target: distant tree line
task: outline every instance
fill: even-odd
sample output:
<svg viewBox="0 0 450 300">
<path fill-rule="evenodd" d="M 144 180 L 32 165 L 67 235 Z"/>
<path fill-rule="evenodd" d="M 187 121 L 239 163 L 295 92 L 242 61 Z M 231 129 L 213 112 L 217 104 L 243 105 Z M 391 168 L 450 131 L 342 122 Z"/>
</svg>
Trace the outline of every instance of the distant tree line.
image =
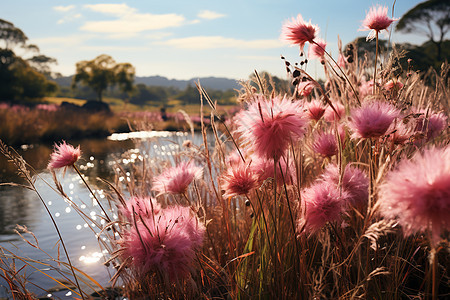
<svg viewBox="0 0 450 300">
<path fill-rule="evenodd" d="M 166 106 L 170 105 L 170 100 L 178 100 L 184 104 L 200 104 L 200 95 L 196 87 L 189 85 L 186 88 L 182 89 L 176 87 L 156 86 L 150 86 L 140 83 L 141 84 L 134 85 L 132 90 L 125 92 L 116 85 L 110 86 L 104 90 L 102 97 L 124 99 L 130 103 L 141 106 Z M 61 97 L 73 98 L 91 100 L 98 100 L 97 95 L 95 91 L 88 86 L 79 86 L 75 89 L 69 86 L 59 86 L 59 88 L 55 95 Z M 213 100 L 217 100 L 219 104 L 232 104 L 236 103 L 237 92 L 231 89 L 223 91 L 222 90 L 206 89 L 207 93 Z"/>
</svg>

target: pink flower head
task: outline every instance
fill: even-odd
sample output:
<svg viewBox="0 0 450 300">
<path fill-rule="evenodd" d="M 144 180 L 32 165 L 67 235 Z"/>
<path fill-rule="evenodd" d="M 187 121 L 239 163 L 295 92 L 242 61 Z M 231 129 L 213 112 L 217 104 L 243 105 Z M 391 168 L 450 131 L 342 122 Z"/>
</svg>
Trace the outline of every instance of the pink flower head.
<svg viewBox="0 0 450 300">
<path fill-rule="evenodd" d="M 281 39 L 286 42 L 291 44 L 298 45 L 302 52 L 306 42 L 313 43 L 315 37 L 319 30 L 318 26 L 310 24 L 311 22 L 306 23 L 303 19 L 300 13 L 297 18 L 293 18 L 290 22 L 289 20 L 284 23 L 282 30 Z"/>
<path fill-rule="evenodd" d="M 297 87 L 298 93 L 300 96 L 307 97 L 309 96 L 314 88 L 314 84 L 310 81 L 303 81 L 299 83 Z"/>
<path fill-rule="evenodd" d="M 450 145 L 442 148 L 434 147 L 426 150 L 422 153 L 416 153 L 411 160 L 401 160 L 396 169 L 389 172 L 386 177 L 384 182 L 379 188 L 379 195 L 380 211 L 383 216 L 390 219 L 397 219 L 404 230 L 405 234 L 410 234 L 423 231 L 427 229 L 432 233 L 433 242 L 437 243 L 442 232 L 450 229 Z"/>
<path fill-rule="evenodd" d="M 368 196 L 369 180 L 366 174 L 361 170 L 349 164 L 347 164 L 344 170 L 343 176 L 341 179 L 341 183 L 344 194 L 343 200 L 350 205 L 355 207 L 360 208 L 366 204 L 368 200 Z M 330 184 L 332 184 L 338 187 L 340 175 L 339 170 L 336 164 L 329 164 L 322 175 L 321 180 Z"/>
<path fill-rule="evenodd" d="M 366 30 L 371 30 L 369 34 L 366 39 L 368 41 L 372 40 L 376 35 L 379 32 L 383 30 L 388 30 L 388 28 L 395 19 L 392 19 L 387 16 L 388 11 L 388 7 L 376 6 L 370 7 L 370 9 L 362 23 L 363 27 L 361 30 L 365 31 Z"/>
<path fill-rule="evenodd" d="M 325 108 L 319 100 L 313 99 L 313 100 L 305 105 L 307 109 L 307 113 L 308 117 L 312 120 L 318 121 L 322 118 L 323 114 L 324 116 Z"/>
<path fill-rule="evenodd" d="M 335 135 L 333 133 L 329 132 L 320 132 L 315 136 L 314 141 L 312 147 L 314 151 L 315 152 L 323 156 L 324 157 L 331 157 L 337 154 L 338 152 L 338 146 Z"/>
<path fill-rule="evenodd" d="M 51 154 L 50 159 L 48 166 L 49 169 L 57 169 L 74 165 L 79 158 L 81 154 L 80 145 L 76 148 L 68 144 L 64 140 L 60 145 L 55 144 L 55 148 L 53 153 Z"/>
<path fill-rule="evenodd" d="M 348 124 L 349 127 L 353 132 L 352 138 L 375 138 L 380 137 L 386 133 L 391 124 L 400 114 L 399 110 L 387 102 L 377 101 L 372 102 L 364 102 L 361 107 L 355 108 L 351 113 L 351 118 Z"/>
<path fill-rule="evenodd" d="M 191 161 L 189 162 L 181 162 L 178 166 L 167 169 L 153 180 L 153 190 L 159 192 L 159 194 L 167 193 L 176 194 L 181 194 L 185 193 L 189 185 L 194 179 L 197 180 L 201 179 L 203 175 L 203 169 L 197 166 Z"/>
<path fill-rule="evenodd" d="M 314 59 L 316 58 L 322 61 L 324 61 L 325 50 L 326 44 L 327 46 L 326 42 L 321 39 L 319 39 L 314 42 L 316 43 L 311 43 L 308 50 L 308 56 L 310 59 Z"/>
<path fill-rule="evenodd" d="M 257 187 L 257 178 L 250 167 L 243 163 L 232 165 L 227 171 L 221 178 L 221 182 L 222 188 L 225 192 L 223 196 L 226 197 L 230 197 L 240 195 L 246 195 L 253 189 Z"/>
<path fill-rule="evenodd" d="M 339 146 L 335 132 L 335 130 L 328 132 L 320 132 L 315 135 L 313 144 L 312 145 L 312 149 L 317 153 L 325 157 L 331 157 L 337 154 L 339 149 Z M 343 126 L 339 126 L 338 130 L 340 139 L 342 144 L 344 144 L 345 138 L 345 131 Z"/>
<path fill-rule="evenodd" d="M 327 107 L 324 114 L 324 119 L 328 122 L 332 122 L 339 121 L 345 114 L 345 109 L 344 105 L 339 102 L 334 102 L 333 104 L 334 110 L 329 104 Z"/>
<path fill-rule="evenodd" d="M 389 92 L 393 91 L 397 91 L 403 88 L 403 84 L 400 81 L 396 80 L 395 83 L 392 79 L 390 80 L 383 85 L 384 89 Z"/>
<path fill-rule="evenodd" d="M 195 250 L 201 247 L 205 230 L 204 225 L 193 215 L 188 207 L 175 206 L 163 209 L 157 217 L 142 218 L 143 222 L 136 222 L 124 233 L 123 238 L 118 242 L 121 247 L 120 256 L 138 276 L 143 277 L 157 273 L 165 275 L 172 281 L 183 278 L 188 274 L 193 261 L 195 257 Z"/>
<path fill-rule="evenodd" d="M 441 112 L 437 113 L 426 109 L 418 110 L 418 113 L 421 114 L 418 118 L 417 117 L 415 130 L 425 132 L 427 137 L 427 140 L 431 139 L 439 135 L 447 126 L 447 116 Z"/>
<path fill-rule="evenodd" d="M 136 220 L 139 220 L 139 215 L 143 218 L 148 218 L 157 215 L 161 209 L 161 205 L 153 198 L 143 197 L 139 197 L 133 196 L 126 202 L 126 206 L 120 206 L 120 210 L 127 220 L 133 221 L 133 214 L 137 215 L 136 216 Z"/>
<path fill-rule="evenodd" d="M 303 136 L 307 122 L 307 119 L 303 113 L 300 102 L 294 102 L 285 97 L 282 98 L 278 96 L 271 99 L 267 99 L 260 94 L 255 101 L 249 105 L 248 109 L 240 113 L 236 119 L 238 126 L 237 130 L 251 148 L 255 151 L 257 155 L 267 159 L 273 159 L 277 160 L 284 154 L 292 140 L 296 140 Z"/>
<path fill-rule="evenodd" d="M 318 181 L 311 186 L 303 191 L 302 198 L 304 205 L 304 219 L 300 219 L 298 225 L 299 228 L 304 227 L 306 231 L 310 231 L 314 232 L 319 230 L 328 222 L 333 222 L 339 220 L 342 212 L 343 212 L 343 201 L 339 191 L 335 186 L 322 181 Z"/>
</svg>

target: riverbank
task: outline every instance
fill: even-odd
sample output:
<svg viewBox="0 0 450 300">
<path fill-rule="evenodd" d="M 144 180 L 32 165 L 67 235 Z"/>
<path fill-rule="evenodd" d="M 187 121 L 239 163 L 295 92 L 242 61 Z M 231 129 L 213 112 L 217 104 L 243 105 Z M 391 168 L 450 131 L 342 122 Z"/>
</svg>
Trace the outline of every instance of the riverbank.
<svg viewBox="0 0 450 300">
<path fill-rule="evenodd" d="M 126 132 L 138 130 L 188 131 L 193 127 L 195 131 L 201 129 L 199 111 L 195 114 L 192 107 L 187 107 L 189 112 L 184 112 L 182 105 L 176 111 L 163 109 L 139 110 L 135 107 L 130 107 L 129 111 L 125 105 L 120 108 L 111 105 L 111 109 L 88 109 L 83 107 L 84 102 L 77 103 L 64 101 L 59 104 L 53 103 L 32 105 L 21 105 L 0 104 L 0 119 L 2 123 L 0 127 L 0 139 L 5 143 L 11 146 L 19 146 L 24 144 L 43 143 L 52 143 L 62 140 L 74 140 L 88 138 L 104 138 L 115 132 Z M 209 123 L 209 114 L 205 114 L 205 123 Z"/>
</svg>

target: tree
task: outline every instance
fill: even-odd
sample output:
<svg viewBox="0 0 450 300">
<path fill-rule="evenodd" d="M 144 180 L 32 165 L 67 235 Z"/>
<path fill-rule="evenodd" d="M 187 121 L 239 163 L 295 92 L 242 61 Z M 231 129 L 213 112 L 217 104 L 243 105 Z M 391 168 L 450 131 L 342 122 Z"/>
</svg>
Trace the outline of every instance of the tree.
<svg viewBox="0 0 450 300">
<path fill-rule="evenodd" d="M 23 32 L 23 31 L 13 25 L 13 23 L 7 21 L 2 19 L 0 19 L 0 40 L 4 42 L 5 46 L 3 47 L 6 49 L 13 49 L 16 45 L 25 46 L 28 39 L 28 38 Z"/>
<path fill-rule="evenodd" d="M 132 92 L 135 73 L 134 67 L 128 63 L 116 63 L 114 59 L 111 56 L 103 54 L 90 61 L 81 61 L 76 64 L 76 73 L 73 79 L 72 86 L 74 89 L 79 82 L 90 87 L 96 92 L 98 100 L 102 103 L 103 93 L 107 88 L 109 86 L 113 86 L 117 84 L 122 91 L 127 92 Z"/>
<path fill-rule="evenodd" d="M 51 75 L 49 63 L 57 63 L 55 59 L 39 54 L 39 48 L 35 45 L 27 44 L 28 38 L 21 29 L 15 27 L 13 23 L 0 19 L 0 100 L 21 100 L 26 99 L 39 98 L 49 94 L 56 90 L 56 84 L 48 79 Z M 25 54 L 32 52 L 37 52 L 37 55 L 27 59 L 16 55 L 14 51 L 18 47 L 25 50 Z"/>
<path fill-rule="evenodd" d="M 437 59 L 440 61 L 442 57 L 442 43 L 445 39 L 445 37 L 450 28 L 450 2 L 447 0 L 428 0 L 417 5 L 404 14 L 398 22 L 396 28 L 396 30 L 408 33 L 412 32 L 416 32 L 426 36 L 437 48 Z"/>
</svg>

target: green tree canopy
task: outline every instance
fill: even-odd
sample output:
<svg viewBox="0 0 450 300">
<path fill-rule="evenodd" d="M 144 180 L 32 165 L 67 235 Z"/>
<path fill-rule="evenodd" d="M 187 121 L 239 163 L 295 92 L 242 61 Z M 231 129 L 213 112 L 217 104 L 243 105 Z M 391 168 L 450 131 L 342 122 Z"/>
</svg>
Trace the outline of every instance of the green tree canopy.
<svg viewBox="0 0 450 300">
<path fill-rule="evenodd" d="M 0 100 L 5 100 L 9 101 L 16 100 L 23 100 L 35 98 L 40 98 L 49 94 L 56 90 L 56 84 L 48 79 L 51 74 L 49 64 L 56 63 L 56 59 L 39 54 L 39 48 L 35 45 L 27 44 L 28 39 L 22 30 L 14 26 L 14 24 L 6 20 L 0 19 Z M 33 52 L 37 54 L 28 59 L 24 57 L 17 56 L 14 51 L 18 46 L 25 51 L 25 55 Z"/>
<path fill-rule="evenodd" d="M 428 0 L 417 5 L 404 14 L 397 23 L 396 30 L 408 33 L 413 32 L 426 36 L 437 48 L 437 57 L 440 61 L 442 57 L 442 43 L 445 39 L 445 37 L 450 28 L 450 1 L 446 0 Z"/>
<path fill-rule="evenodd" d="M 103 54 L 94 59 L 87 61 L 81 61 L 76 64 L 76 73 L 73 79 L 72 87 L 76 87 L 78 83 L 89 86 L 96 92 L 98 100 L 102 103 L 103 92 L 110 86 L 118 85 L 121 90 L 125 92 L 132 92 L 135 73 L 134 67 L 129 63 L 116 63 L 114 59 L 111 56 Z"/>
<path fill-rule="evenodd" d="M 19 45 L 24 47 L 25 46 L 28 39 L 28 38 L 23 32 L 23 31 L 18 28 L 14 26 L 14 24 L 5 20 L 1 19 L 0 20 L 0 39 L 4 44 L 4 48 L 7 49 L 12 49 L 16 46 Z"/>
</svg>

